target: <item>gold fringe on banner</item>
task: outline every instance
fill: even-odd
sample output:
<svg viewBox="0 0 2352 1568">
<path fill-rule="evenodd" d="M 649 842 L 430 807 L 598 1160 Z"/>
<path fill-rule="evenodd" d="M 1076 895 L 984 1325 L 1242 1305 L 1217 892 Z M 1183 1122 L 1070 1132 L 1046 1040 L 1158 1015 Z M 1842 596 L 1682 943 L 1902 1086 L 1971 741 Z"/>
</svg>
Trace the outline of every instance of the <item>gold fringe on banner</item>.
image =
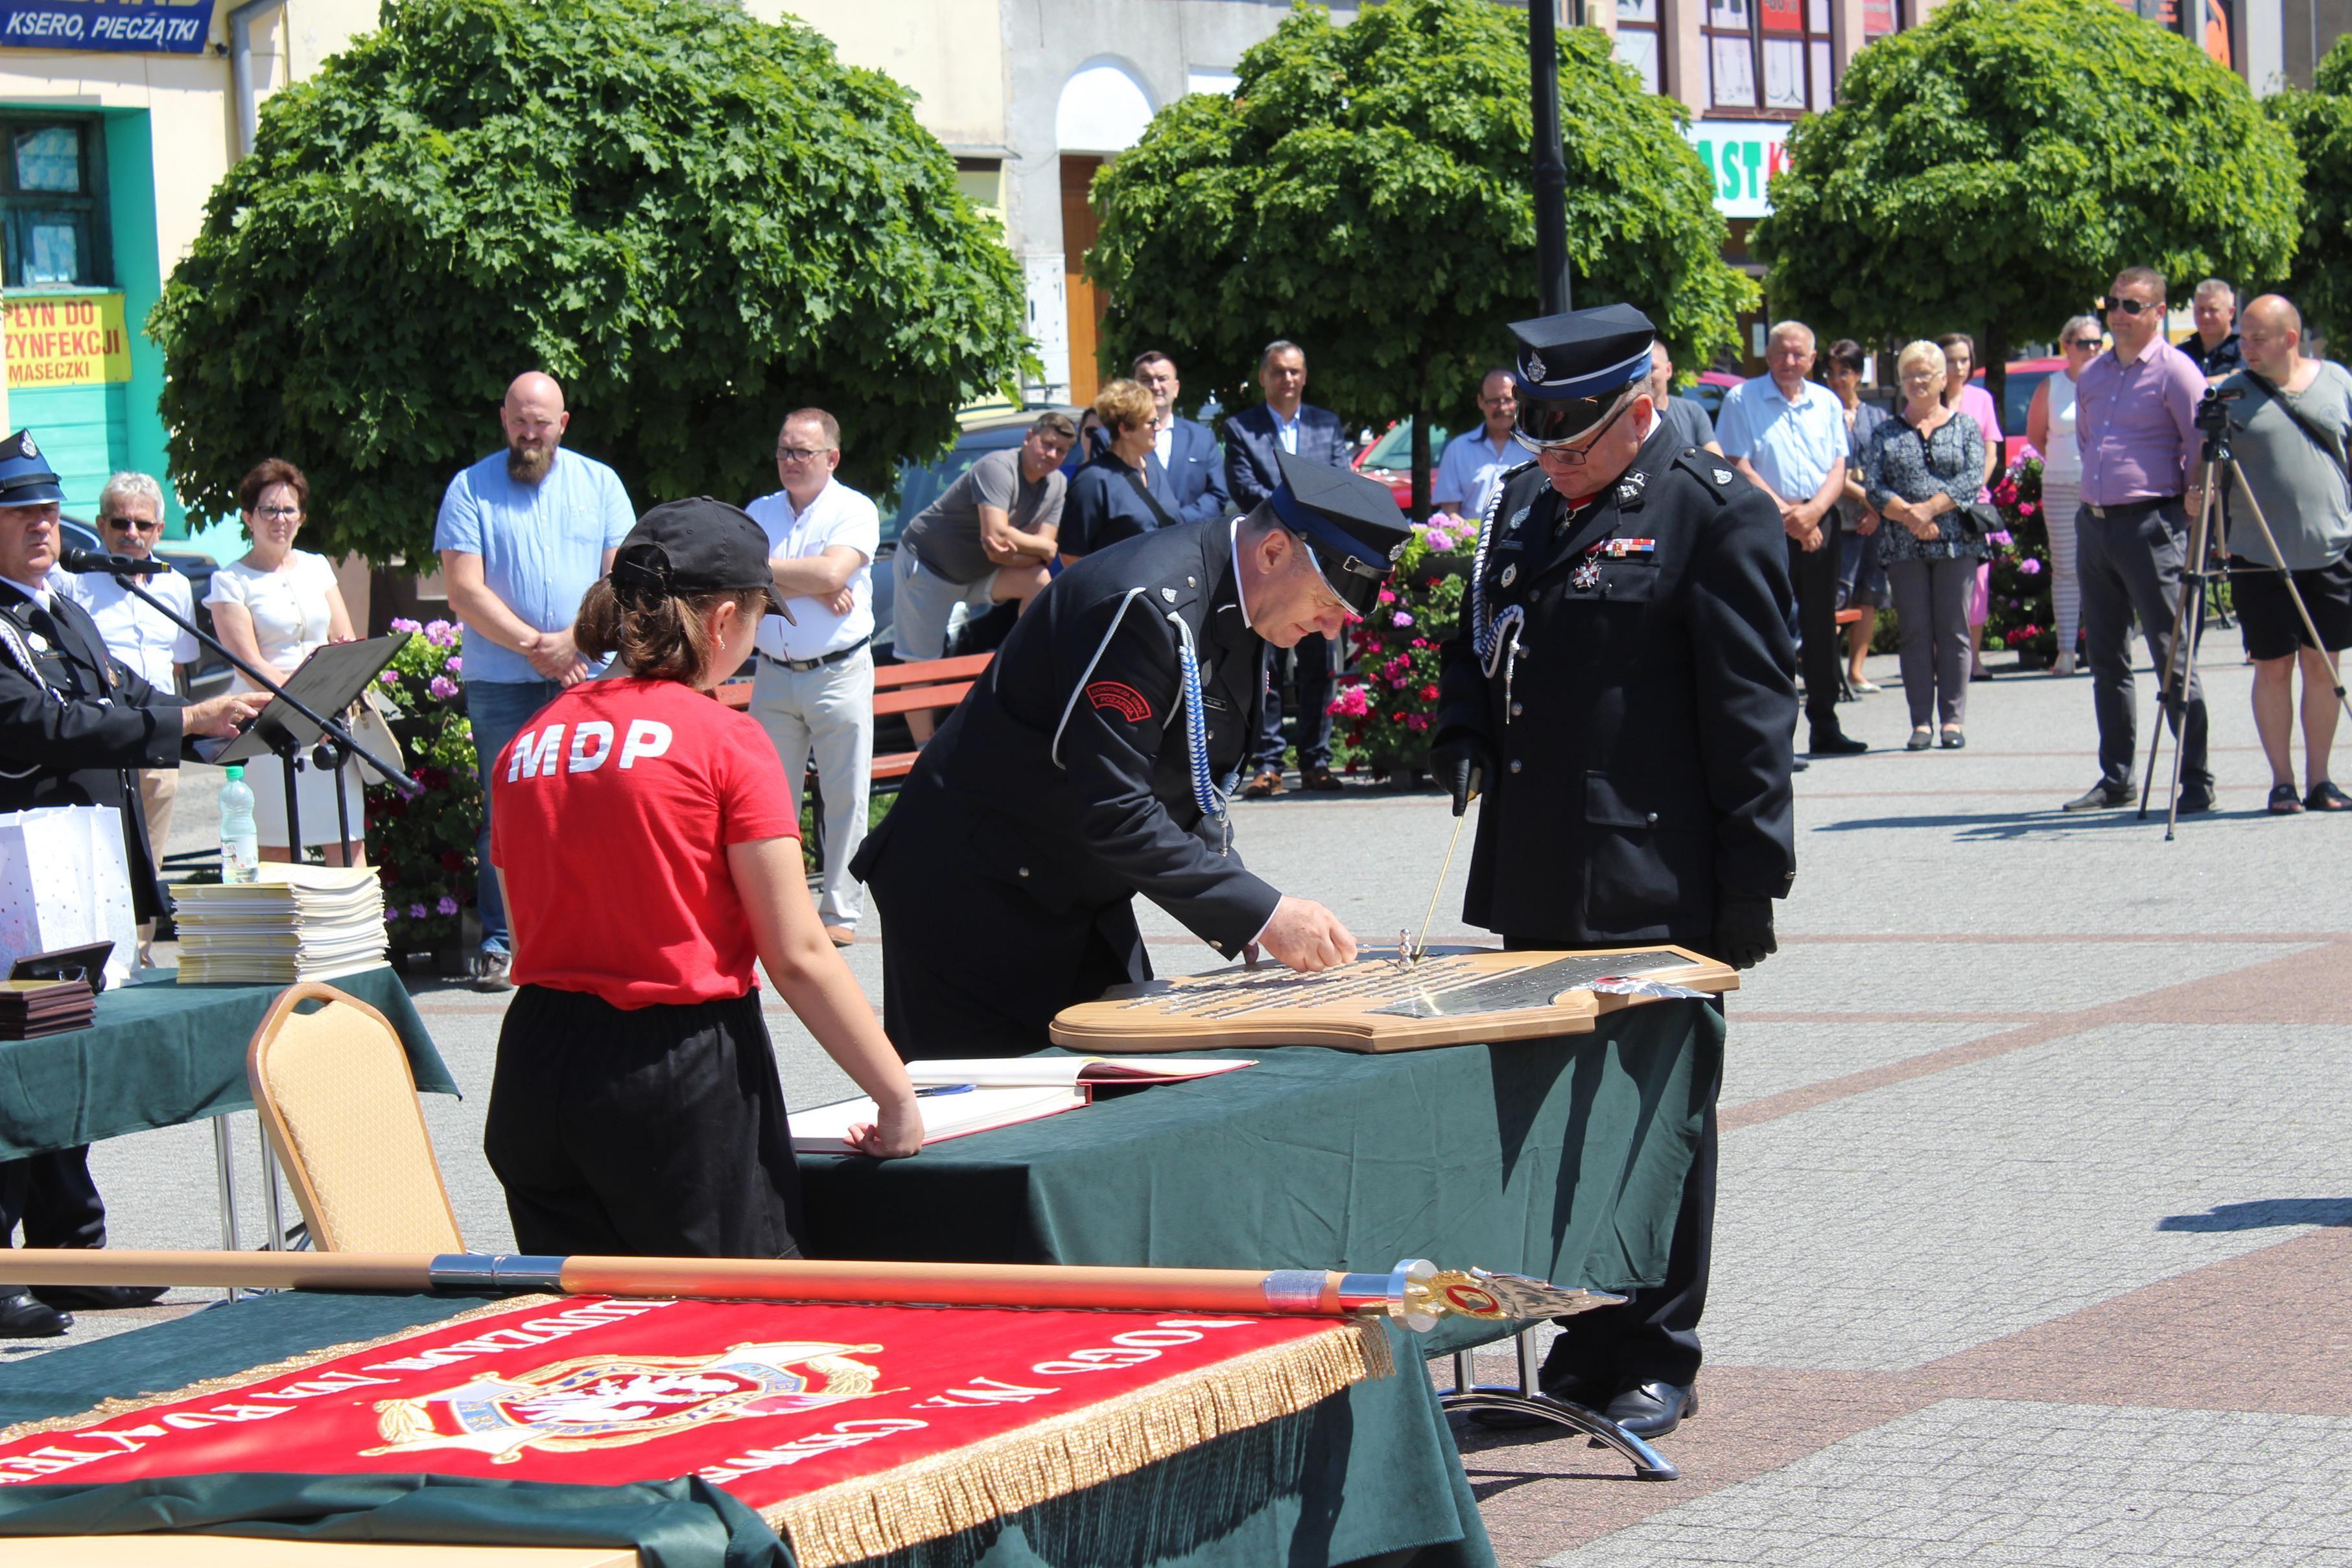
<svg viewBox="0 0 2352 1568">
<path fill-rule="evenodd" d="M 270 1364 L 247 1368 L 225 1376 L 201 1380 L 169 1392 L 132 1397 L 110 1397 L 91 1409 L 76 1415 L 37 1419 L 0 1429 L 0 1445 L 48 1431 L 72 1429 L 100 1424 L 123 1415 L 197 1397 L 306 1371 L 320 1364 L 487 1317 L 522 1309 L 561 1305 L 567 1298 L 550 1295 L 523 1295 L 503 1299 L 446 1317 L 367 1340 L 329 1346 Z"/>
<path fill-rule="evenodd" d="M 1385 1330 L 1376 1322 L 1355 1321 L 1302 1340 L 1274 1345 L 967 1447 L 829 1487 L 763 1511 L 767 1522 L 785 1532 L 803 1568 L 828 1568 L 913 1547 L 1110 1480 L 1218 1437 L 1302 1411 L 1357 1382 L 1388 1376 L 1395 1370 Z"/>
</svg>

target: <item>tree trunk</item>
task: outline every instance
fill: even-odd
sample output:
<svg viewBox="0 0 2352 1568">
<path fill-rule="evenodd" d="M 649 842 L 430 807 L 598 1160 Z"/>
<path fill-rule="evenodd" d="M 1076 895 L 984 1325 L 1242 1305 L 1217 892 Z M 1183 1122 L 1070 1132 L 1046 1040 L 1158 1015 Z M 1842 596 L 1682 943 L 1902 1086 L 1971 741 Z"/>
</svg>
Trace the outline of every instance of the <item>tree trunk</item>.
<svg viewBox="0 0 2352 1568">
<path fill-rule="evenodd" d="M 2006 367 L 2011 339 L 2011 328 L 2004 319 L 1987 324 L 1979 350 L 1988 391 L 1997 413 L 2002 413 L 2005 409 Z M 2022 438 L 2023 429 L 2008 430 L 2005 413 L 2002 419 L 2004 436 L 2009 439 Z M 2000 465 L 2006 468 L 2005 454 Z"/>
<path fill-rule="evenodd" d="M 1411 414 L 1412 521 L 1425 519 L 1432 513 L 1432 457 L 1428 421 L 1424 361 L 1417 358 L 1413 364 L 1413 384 Z"/>
</svg>

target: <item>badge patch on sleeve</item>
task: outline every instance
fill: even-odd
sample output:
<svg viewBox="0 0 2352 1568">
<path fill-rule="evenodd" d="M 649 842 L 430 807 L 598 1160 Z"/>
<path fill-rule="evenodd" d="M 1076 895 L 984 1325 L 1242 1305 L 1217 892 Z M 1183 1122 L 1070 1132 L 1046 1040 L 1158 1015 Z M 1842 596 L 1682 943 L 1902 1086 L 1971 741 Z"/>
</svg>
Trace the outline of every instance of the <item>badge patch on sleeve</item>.
<svg viewBox="0 0 2352 1568">
<path fill-rule="evenodd" d="M 1134 688 L 1122 683 L 1106 680 L 1094 682 L 1085 688 L 1085 695 L 1091 706 L 1097 709 L 1111 712 L 1130 724 L 1142 723 L 1151 717 L 1151 708 L 1147 699 Z"/>
</svg>

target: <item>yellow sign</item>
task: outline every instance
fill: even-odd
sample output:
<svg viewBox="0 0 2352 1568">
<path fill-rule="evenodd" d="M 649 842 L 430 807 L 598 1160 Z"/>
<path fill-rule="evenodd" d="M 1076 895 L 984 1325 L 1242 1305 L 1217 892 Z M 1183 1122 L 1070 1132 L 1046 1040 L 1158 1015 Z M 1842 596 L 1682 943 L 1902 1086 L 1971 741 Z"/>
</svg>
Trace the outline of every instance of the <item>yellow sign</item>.
<svg viewBox="0 0 2352 1568">
<path fill-rule="evenodd" d="M 123 294 L 7 298 L 5 305 L 5 352 L 8 387 L 16 390 L 104 385 L 129 382 L 131 371 Z"/>
</svg>

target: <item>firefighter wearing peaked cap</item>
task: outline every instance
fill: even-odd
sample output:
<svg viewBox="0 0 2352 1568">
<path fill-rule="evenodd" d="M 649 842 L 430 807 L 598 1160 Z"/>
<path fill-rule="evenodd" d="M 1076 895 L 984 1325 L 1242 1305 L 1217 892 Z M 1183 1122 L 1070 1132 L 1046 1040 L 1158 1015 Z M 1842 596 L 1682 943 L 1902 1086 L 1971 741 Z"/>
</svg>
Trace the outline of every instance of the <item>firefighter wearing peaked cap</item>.
<svg viewBox="0 0 2352 1568">
<path fill-rule="evenodd" d="M 110 654 L 97 625 L 52 580 L 61 549 L 59 480 L 31 433 L 20 430 L 0 444 L 0 812 L 63 805 L 110 807 L 121 814 L 136 914 L 143 920 L 160 912 L 152 857 L 126 769 L 178 767 L 183 736 L 229 736 L 263 699 L 243 695 L 189 705 L 173 694 L 156 691 Z M 0 1247 L 22 1219 L 27 1245 L 96 1247 L 105 1242 L 104 1207 L 87 1168 L 87 1148 L 70 1148 L 0 1163 Z M 0 1338 L 55 1336 L 71 1324 L 58 1308 L 142 1306 L 162 1292 L 124 1287 L 42 1288 L 31 1295 L 0 1283 Z"/>
<path fill-rule="evenodd" d="M 1256 946 L 1294 969 L 1314 972 L 1352 960 L 1355 941 L 1328 908 L 1281 893 L 1247 870 L 1234 846 L 1218 781 L 1237 768 L 1257 729 L 1265 649 L 1336 632 L 1371 607 L 1410 532 L 1388 491 L 1369 479 L 1284 456 L 1277 491 L 1246 516 L 1156 530 L 1084 558 L 1034 601 L 973 688 L 924 748 L 896 805 L 863 846 L 852 870 L 871 887 L 883 917 L 885 1019 L 891 1040 L 908 1058 L 1024 1053 L 1047 1044 L 1047 1026 L 1059 1010 L 1152 974 L 1131 907 L 1136 894 L 1149 897 L 1228 958 Z"/>
<path fill-rule="evenodd" d="M 1796 704 L 1784 537 L 1774 507 L 1716 454 L 1675 444 L 1648 392 L 1653 325 L 1639 310 L 1619 304 L 1514 324 L 1519 439 L 1536 459 L 1507 477 L 1480 533 L 1465 632 L 1446 650 L 1432 762 L 1460 813 L 1473 794 L 1483 796 L 1464 915 L 1503 935 L 1507 947 L 1557 949 L 1675 942 L 1746 968 L 1773 950 L 1771 901 L 1785 895 L 1794 873 L 1790 781 Z M 1608 1414 L 1639 1435 L 1661 1435 L 1693 1410 L 1712 1219 L 1716 1128 L 1710 1084 L 1700 1147 L 1686 1182 L 1665 1281 L 1639 1291 L 1626 1305 L 1570 1319 L 1545 1367 L 1546 1389 Z"/>
</svg>

